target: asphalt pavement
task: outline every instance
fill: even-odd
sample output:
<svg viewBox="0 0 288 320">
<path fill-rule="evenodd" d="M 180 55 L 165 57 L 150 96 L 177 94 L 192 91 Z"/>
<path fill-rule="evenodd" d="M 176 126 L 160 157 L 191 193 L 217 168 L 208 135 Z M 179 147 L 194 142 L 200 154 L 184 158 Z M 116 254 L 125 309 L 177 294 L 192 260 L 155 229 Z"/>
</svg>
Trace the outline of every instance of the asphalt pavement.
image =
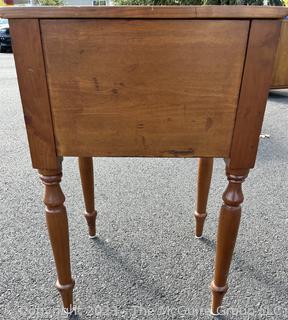
<svg viewBox="0 0 288 320">
<path fill-rule="evenodd" d="M 209 285 L 212 279 L 218 211 L 221 204 L 221 196 L 226 185 L 223 160 L 216 159 L 203 240 L 194 239 L 194 216 L 197 169 L 197 159 L 94 158 L 96 203 L 98 214 L 98 239 L 89 240 L 83 214 L 83 202 L 76 158 L 66 158 L 63 164 L 63 190 L 66 196 L 66 205 L 69 217 L 72 271 L 76 281 L 74 294 L 77 315 L 74 319 L 150 319 L 209 319 L 210 293 Z M 47 235 L 42 200 L 42 186 L 37 173 L 31 166 L 13 58 L 13 54 L 0 54 L 0 227 L 0 319 L 63 319 L 60 298 L 54 286 L 56 278 L 54 264 Z M 288 237 L 288 91 L 274 91 L 269 97 L 263 130 L 270 138 L 261 139 L 256 166 L 243 186 L 245 198 L 241 225 L 229 280 L 230 288 L 225 298 L 225 319 L 288 319 Z"/>
</svg>

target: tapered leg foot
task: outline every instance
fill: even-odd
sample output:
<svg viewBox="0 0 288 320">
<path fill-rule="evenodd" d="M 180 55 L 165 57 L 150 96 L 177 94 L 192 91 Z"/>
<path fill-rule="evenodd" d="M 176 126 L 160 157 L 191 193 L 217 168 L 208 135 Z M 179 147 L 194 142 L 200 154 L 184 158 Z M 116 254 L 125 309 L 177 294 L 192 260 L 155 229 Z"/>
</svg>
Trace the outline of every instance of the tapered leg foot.
<svg viewBox="0 0 288 320">
<path fill-rule="evenodd" d="M 211 314 L 217 314 L 222 303 L 223 298 L 228 289 L 227 280 L 230 266 L 235 245 L 241 216 L 241 204 L 244 199 L 241 186 L 248 174 L 248 170 L 237 173 L 233 172 L 233 174 L 227 169 L 228 186 L 223 195 L 223 202 L 220 213 L 217 237 L 215 267 L 214 278 L 211 285 L 212 295 Z"/>
<path fill-rule="evenodd" d="M 203 229 L 205 220 L 207 216 L 207 212 L 206 211 L 209 192 L 210 187 L 213 168 L 213 158 L 200 158 L 199 161 L 198 175 L 197 198 L 197 208 L 194 214 L 196 220 L 196 224 L 195 237 L 198 238 L 202 238 Z"/>
<path fill-rule="evenodd" d="M 70 284 L 63 285 L 59 283 L 59 280 L 56 281 L 56 287 L 58 290 L 61 296 L 63 302 L 64 308 L 65 313 L 70 314 L 73 312 L 73 289 L 75 285 L 75 282 L 72 278 Z"/>
<path fill-rule="evenodd" d="M 196 211 L 195 211 L 194 215 L 196 220 L 195 234 L 195 238 L 200 239 L 202 238 L 204 225 L 206 217 L 207 217 L 207 213 L 200 213 Z"/>
<path fill-rule="evenodd" d="M 211 314 L 214 315 L 219 315 L 219 308 L 222 304 L 222 299 L 223 301 L 224 296 L 228 289 L 228 287 L 227 285 L 223 287 L 217 287 L 212 280 L 211 287 L 212 295 Z"/>
<path fill-rule="evenodd" d="M 96 236 L 96 221 L 97 213 L 94 209 L 94 211 L 89 213 L 90 212 L 85 212 L 84 215 L 85 218 L 88 226 L 89 237 L 91 238 L 95 238 Z"/>
<path fill-rule="evenodd" d="M 74 281 L 71 275 L 70 258 L 69 242 L 68 223 L 66 209 L 64 205 L 65 198 L 60 186 L 61 176 L 62 176 L 61 171 L 42 170 L 44 171 L 39 171 L 41 179 L 45 187 L 44 200 L 45 206 L 47 227 L 55 261 L 57 274 L 57 279 L 56 286 L 61 295 L 64 307 L 67 312 L 71 312 L 73 309 L 73 295 Z"/>
<path fill-rule="evenodd" d="M 79 157 L 78 161 L 82 187 L 85 205 L 86 210 L 84 214 L 88 226 L 89 236 L 91 238 L 96 238 L 96 221 L 97 211 L 95 210 L 94 197 L 94 182 L 93 161 L 93 157 Z"/>
</svg>

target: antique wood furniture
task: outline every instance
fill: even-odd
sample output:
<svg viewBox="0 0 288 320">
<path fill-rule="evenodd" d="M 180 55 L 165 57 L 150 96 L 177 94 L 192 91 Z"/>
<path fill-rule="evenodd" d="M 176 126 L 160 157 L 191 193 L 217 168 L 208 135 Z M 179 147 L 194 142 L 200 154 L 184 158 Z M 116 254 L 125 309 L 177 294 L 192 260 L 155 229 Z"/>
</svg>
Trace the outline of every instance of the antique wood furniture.
<svg viewBox="0 0 288 320">
<path fill-rule="evenodd" d="M 288 19 L 284 19 L 282 22 L 280 37 L 277 52 L 275 61 L 271 88 L 276 89 L 288 88 Z"/>
<path fill-rule="evenodd" d="M 46 219 L 58 276 L 56 285 L 61 294 L 65 308 L 70 312 L 73 308 L 72 291 L 74 284 L 70 269 L 68 226 L 63 194 L 60 187 L 61 175 L 61 156 L 78 156 L 90 237 L 94 237 L 96 212 L 94 207 L 93 156 L 141 157 L 200 157 L 196 222 L 196 236 L 201 238 L 206 211 L 206 207 L 214 156 L 225 159 L 228 185 L 223 195 L 218 231 L 214 279 L 212 283 L 212 313 L 216 314 L 228 287 L 227 278 L 240 220 L 243 197 L 241 186 L 255 162 L 260 132 L 269 88 L 271 84 L 273 66 L 282 18 L 287 14 L 285 9 L 274 7 L 262 7 L 206 6 L 200 7 L 114 7 L 16 8 L 1 9 L 0 15 L 9 18 L 19 84 L 33 167 L 39 170 L 41 179 L 45 187 Z"/>
</svg>

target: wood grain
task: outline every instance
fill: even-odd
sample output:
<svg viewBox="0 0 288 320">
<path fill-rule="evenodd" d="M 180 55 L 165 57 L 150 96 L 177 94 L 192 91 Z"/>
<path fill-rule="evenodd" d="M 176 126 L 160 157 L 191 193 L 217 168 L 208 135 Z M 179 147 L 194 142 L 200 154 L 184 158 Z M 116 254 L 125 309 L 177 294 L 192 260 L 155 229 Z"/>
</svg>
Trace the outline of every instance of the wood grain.
<svg viewBox="0 0 288 320">
<path fill-rule="evenodd" d="M 243 197 L 241 185 L 255 161 L 268 91 L 271 84 L 273 64 L 280 27 L 280 20 L 244 20 L 249 17 L 268 18 L 278 18 L 287 14 L 286 9 L 279 8 L 231 7 L 210 7 L 76 8 L 20 8 L 0 10 L 1 15 L 33 19 L 10 20 L 18 76 L 33 166 L 40 169 L 41 179 L 45 186 L 45 204 L 48 230 L 54 255 L 58 277 L 57 284 L 67 311 L 72 310 L 74 281 L 71 276 L 68 225 L 63 193 L 60 188 L 61 172 L 57 155 L 81 157 L 79 162 L 87 213 L 86 218 L 90 228 L 90 235 L 95 236 L 95 221 L 93 169 L 91 156 L 113 156 L 226 157 L 228 186 L 223 195 L 218 231 L 214 279 L 212 283 L 212 312 L 216 313 L 228 288 L 227 279 L 240 221 Z M 201 159 L 197 211 L 199 220 L 197 234 L 201 235 L 205 215 L 213 161 Z M 65 17 L 70 19 L 44 19 L 39 22 L 34 18 Z M 73 19 L 73 17 L 100 18 L 96 19 Z M 103 19 L 107 17 L 131 19 Z M 48 80 L 49 94 L 47 87 L 46 76 Z"/>
<path fill-rule="evenodd" d="M 220 212 L 217 236 L 216 255 L 214 277 L 211 287 L 212 291 L 212 301 L 211 310 L 213 314 L 217 314 L 222 303 L 223 298 L 228 289 L 227 280 L 228 276 L 233 253 L 240 223 L 241 213 L 241 203 L 243 202 L 244 198 L 242 191 L 242 184 L 247 176 L 249 171 L 247 170 L 244 175 L 242 171 L 235 175 L 230 173 L 228 168 L 226 173 L 229 183 L 222 197 L 223 203 Z"/>
<path fill-rule="evenodd" d="M 138 20 L 42 20 L 41 25 L 56 141 L 58 154 L 65 156 L 150 156 L 176 157 L 209 156 L 221 157 L 229 155 L 231 141 L 244 61 L 249 25 L 249 21 L 155 20 L 148 21 Z"/>
<path fill-rule="evenodd" d="M 228 165 L 230 169 L 246 169 L 253 168 L 255 163 L 261 130 L 268 94 L 272 79 L 273 65 L 279 37 L 281 22 L 280 20 L 270 21 L 253 20 L 251 24 L 251 28 L 243 77 L 235 125 L 231 147 L 230 162 Z"/>
<path fill-rule="evenodd" d="M 202 237 L 203 229 L 205 220 L 207 216 L 207 211 L 206 211 L 211 181 L 213 169 L 213 164 L 214 158 L 200 158 L 199 161 L 198 172 L 197 195 L 197 202 L 196 210 L 194 214 L 196 222 L 195 235 L 198 239 Z"/>
<path fill-rule="evenodd" d="M 217 18 L 231 19 L 232 18 L 264 18 L 269 19 L 282 18 L 288 15 L 288 9 L 284 7 L 266 6 L 267 7 L 247 6 L 138 6 L 102 7 L 82 6 L 80 7 L 28 7 L 0 8 L 0 16 L 7 18 L 140 18 L 159 19 L 157 18 L 169 19 L 173 18 L 182 19 L 194 18 L 194 19 Z"/>
<path fill-rule="evenodd" d="M 93 161 L 93 157 L 84 158 L 86 157 L 79 157 L 78 159 L 80 176 L 85 205 L 85 211 L 84 215 L 88 225 L 89 235 L 92 238 L 94 238 L 96 234 L 96 219 L 97 213 L 95 209 L 94 190 L 94 180 Z"/>
<path fill-rule="evenodd" d="M 10 30 L 13 41 L 13 49 L 23 109 L 31 156 L 33 167 L 39 169 L 57 169 L 59 165 L 57 160 L 55 146 L 49 99 L 45 71 L 39 25 L 39 21 L 35 19 L 12 20 L 9 21 L 10 25 Z"/>
<path fill-rule="evenodd" d="M 288 88 L 288 20 L 286 19 L 282 21 L 281 32 L 278 47 L 275 61 L 271 88 Z"/>
<path fill-rule="evenodd" d="M 41 179 L 45 187 L 44 199 L 47 225 L 50 240 L 56 265 L 57 277 L 56 286 L 61 295 L 64 307 L 67 312 L 71 312 L 73 309 L 73 290 L 75 282 L 71 275 L 70 258 L 69 239 L 68 222 L 66 209 L 64 205 L 65 197 L 61 189 L 60 185 L 62 174 L 60 169 L 56 175 L 53 169 L 50 171 L 46 170 L 44 171 L 39 171 Z"/>
</svg>

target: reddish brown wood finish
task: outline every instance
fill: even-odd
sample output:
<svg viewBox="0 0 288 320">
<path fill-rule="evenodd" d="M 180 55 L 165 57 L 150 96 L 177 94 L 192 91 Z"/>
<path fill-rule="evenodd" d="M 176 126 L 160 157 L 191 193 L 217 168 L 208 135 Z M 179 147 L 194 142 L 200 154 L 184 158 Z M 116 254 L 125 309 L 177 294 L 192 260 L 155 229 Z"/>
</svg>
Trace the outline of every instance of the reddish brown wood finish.
<svg viewBox="0 0 288 320">
<path fill-rule="evenodd" d="M 73 19 L 51 19 L 40 21 L 53 119 L 57 153 L 63 156 L 106 156 L 192 157 L 229 157 L 232 137 L 249 31 L 250 22 L 246 20 L 128 20 L 94 19 L 87 20 Z M 72 131 L 71 127 L 76 123 L 77 127 Z"/>
<path fill-rule="evenodd" d="M 241 175 L 237 175 L 237 171 L 232 175 L 227 168 L 227 176 L 229 183 L 222 197 L 224 202 L 221 208 L 218 227 L 216 253 L 214 280 L 211 285 L 212 293 L 212 306 L 211 310 L 213 314 L 217 314 L 222 303 L 222 300 L 228 288 L 227 281 L 230 266 L 233 252 L 236 241 L 240 221 L 241 211 L 241 206 L 240 206 L 244 199 L 241 186 L 247 176 L 249 171 L 247 169 L 246 173 L 240 172 Z"/>
<path fill-rule="evenodd" d="M 269 6 L 271 7 L 243 6 L 218 6 L 212 5 L 210 6 L 133 6 L 93 7 L 89 6 L 75 7 L 55 7 L 51 8 L 47 7 L 5 8 L 0 8 L 0 16 L 7 18 L 110 18 L 123 19 L 127 18 L 156 19 L 211 19 L 215 18 L 234 19 L 249 19 L 254 18 L 269 19 L 282 18 L 288 15 L 288 8 Z"/>
<path fill-rule="evenodd" d="M 277 50 L 276 58 L 275 59 L 273 76 L 271 88 L 275 89 L 288 88 L 288 19 L 284 19 L 283 21 L 282 19 L 281 33 Z"/>
<path fill-rule="evenodd" d="M 197 205 L 195 213 L 194 213 L 196 221 L 196 225 L 195 236 L 198 238 L 202 237 L 203 230 L 204 224 L 207 214 L 206 210 L 209 192 L 212 175 L 213 167 L 213 158 L 199 158 L 198 177 L 197 200 Z"/>
<path fill-rule="evenodd" d="M 267 98 L 272 78 L 273 64 L 280 32 L 281 20 L 270 21 L 252 20 L 251 25 L 241 88 L 230 154 L 230 159 L 226 160 L 227 168 L 228 186 L 223 196 L 224 203 L 221 208 L 218 229 L 214 279 L 211 286 L 212 292 L 212 313 L 217 314 L 218 308 L 221 306 L 222 300 L 228 288 L 227 283 L 227 279 L 240 221 L 241 209 L 240 205 L 243 200 L 241 185 L 248 173 L 250 168 L 254 167 Z"/>
<path fill-rule="evenodd" d="M 245 169 L 253 168 L 255 163 L 259 141 L 268 94 L 272 79 L 273 67 L 280 32 L 281 20 L 268 21 L 262 20 L 252 20 L 244 70 L 241 89 L 238 106 L 233 137 L 230 152 L 230 160 L 229 167 L 232 169 Z"/>
<path fill-rule="evenodd" d="M 33 167 L 37 169 L 57 169 L 58 166 L 51 115 L 49 98 L 46 79 L 46 74 L 40 34 L 39 21 L 36 19 L 26 19 L 18 20 L 10 19 L 9 22 L 11 35 L 13 40 L 13 49 L 23 109 L 31 156 Z"/>
<path fill-rule="evenodd" d="M 60 187 L 61 172 L 57 155 L 84 157 L 99 155 L 206 157 L 226 157 L 228 186 L 224 193 L 218 229 L 214 279 L 212 283 L 212 312 L 216 314 L 227 288 L 227 278 L 239 226 L 243 197 L 241 186 L 250 168 L 254 167 L 267 96 L 272 77 L 273 63 L 280 31 L 280 21 L 287 13 L 287 9 L 278 8 L 232 7 L 205 7 L 65 8 L 30 8 L 0 9 L 0 15 L 10 18 L 10 24 L 20 89 L 33 167 L 40 169 L 41 179 L 45 186 L 45 197 L 47 224 L 58 275 L 57 286 L 62 296 L 64 306 L 69 312 L 73 306 L 72 295 L 74 281 L 71 276 L 67 214 L 63 204 L 65 199 Z M 79 158 L 79 164 L 90 235 L 95 235 L 94 189 L 92 158 Z M 212 160 L 201 159 L 199 170 L 196 236 L 202 234 L 212 169 Z M 86 52 L 82 51 L 81 40 L 86 46 L 89 40 Z M 101 76 L 101 84 L 93 78 L 96 74 Z M 122 52 L 115 50 L 115 44 L 122 48 Z M 153 142 L 147 146 L 146 135 Z M 146 136 L 139 134 L 145 128 Z M 69 81 L 63 82 L 64 73 Z M 63 141 L 59 138 L 64 129 Z M 158 59 L 155 63 L 155 49 Z M 139 118 L 146 121 L 137 123 Z M 193 149 L 190 144 L 198 146 Z"/>
<path fill-rule="evenodd" d="M 44 199 L 46 215 L 47 226 L 54 257 L 58 279 L 57 278 L 56 286 L 60 293 L 62 298 L 64 307 L 67 312 L 71 312 L 73 309 L 73 297 L 72 293 L 74 286 L 74 281 L 71 275 L 70 261 L 69 240 L 68 223 L 66 209 L 64 205 L 65 198 L 60 186 L 61 178 L 62 175 L 61 170 L 56 171 L 54 170 L 39 170 L 40 177 L 45 187 Z"/>
<path fill-rule="evenodd" d="M 78 160 L 79 164 L 79 168 L 84 199 L 85 205 L 86 210 L 84 214 L 88 225 L 89 232 L 89 236 L 93 239 L 96 235 L 96 217 L 97 213 L 95 209 L 94 192 L 94 184 L 93 161 L 93 157 L 79 157 Z"/>
</svg>

